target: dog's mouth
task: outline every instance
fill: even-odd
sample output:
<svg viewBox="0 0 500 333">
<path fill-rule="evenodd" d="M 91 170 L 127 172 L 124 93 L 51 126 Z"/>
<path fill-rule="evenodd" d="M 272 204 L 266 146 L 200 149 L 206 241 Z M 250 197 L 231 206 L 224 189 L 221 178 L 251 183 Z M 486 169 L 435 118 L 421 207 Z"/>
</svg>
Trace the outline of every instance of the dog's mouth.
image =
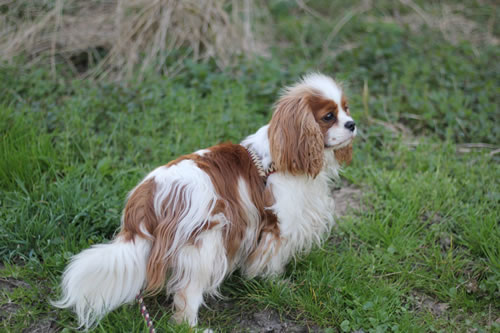
<svg viewBox="0 0 500 333">
<path fill-rule="evenodd" d="M 338 143 L 333 144 L 329 144 L 325 143 L 325 149 L 329 149 L 336 150 L 343 148 L 347 146 L 353 141 L 353 137 L 352 137 Z"/>
</svg>

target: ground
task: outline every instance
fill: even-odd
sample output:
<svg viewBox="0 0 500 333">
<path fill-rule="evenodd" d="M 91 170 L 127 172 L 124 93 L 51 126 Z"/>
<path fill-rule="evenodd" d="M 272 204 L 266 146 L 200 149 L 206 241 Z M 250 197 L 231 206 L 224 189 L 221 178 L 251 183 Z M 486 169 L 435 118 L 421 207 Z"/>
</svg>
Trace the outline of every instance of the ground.
<svg viewBox="0 0 500 333">
<path fill-rule="evenodd" d="M 220 289 L 224 299 L 209 299 L 200 314 L 200 327 L 226 332 L 294 332 L 500 332 L 500 156 L 499 23 L 497 5 L 487 1 L 342 1 L 271 1 L 268 14 L 273 18 L 273 39 L 265 56 L 238 60 L 235 65 L 222 69 L 213 61 L 197 63 L 187 59 L 175 77 L 149 72 L 119 83 L 64 75 L 64 66 L 56 77 L 50 64 L 26 68 L 23 59 L 0 67 L 0 311 L 0 330 L 8 332 L 69 332 L 77 325 L 72 312 L 53 308 L 48 301 L 58 297 L 62 271 L 72 255 L 92 245 L 110 240 L 118 227 L 125 196 L 148 171 L 181 155 L 224 141 L 237 142 L 269 121 L 273 103 L 284 85 L 293 83 L 305 72 L 319 70 L 342 80 L 359 133 L 354 145 L 354 162 L 343 171 L 332 194 L 336 201 L 336 226 L 323 244 L 289 264 L 285 274 L 275 279 L 244 279 L 237 273 L 226 280 Z M 144 332 L 146 327 L 135 303 L 114 310 L 100 322 L 93 332 Z M 170 324 L 170 301 L 163 294 L 145 299 L 158 331 L 190 333 L 189 327 Z"/>
</svg>

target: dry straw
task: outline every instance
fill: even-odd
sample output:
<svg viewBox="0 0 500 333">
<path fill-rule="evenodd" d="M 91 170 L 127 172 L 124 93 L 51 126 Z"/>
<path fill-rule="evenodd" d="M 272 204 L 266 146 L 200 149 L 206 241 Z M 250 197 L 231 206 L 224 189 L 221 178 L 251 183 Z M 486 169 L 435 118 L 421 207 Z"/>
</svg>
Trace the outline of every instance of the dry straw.
<svg viewBox="0 0 500 333">
<path fill-rule="evenodd" d="M 21 55 L 25 56 L 27 65 L 32 65 L 41 62 L 50 62 L 54 71 L 58 62 L 64 61 L 72 65 L 76 57 L 84 57 L 92 70 L 84 74 L 101 78 L 105 77 L 118 80 L 151 69 L 171 74 L 180 68 L 184 58 L 189 57 L 195 60 L 214 59 L 219 67 L 228 66 L 239 55 L 247 56 L 264 52 L 264 47 L 255 36 L 254 25 L 259 6 L 252 0 L 72 0 L 18 1 L 0 0 L 0 31 L 0 59 L 10 62 Z M 164 65 L 167 57 L 176 51 L 176 63 L 169 62 L 169 66 Z"/>
</svg>

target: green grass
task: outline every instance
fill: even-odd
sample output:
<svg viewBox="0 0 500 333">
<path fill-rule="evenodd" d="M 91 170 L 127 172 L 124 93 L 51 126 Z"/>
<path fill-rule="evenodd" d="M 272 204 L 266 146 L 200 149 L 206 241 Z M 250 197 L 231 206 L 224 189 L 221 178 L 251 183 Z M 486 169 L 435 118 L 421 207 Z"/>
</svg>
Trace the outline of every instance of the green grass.
<svg viewBox="0 0 500 333">
<path fill-rule="evenodd" d="M 9 332 L 29 331 L 45 322 L 62 331 L 70 331 L 76 324 L 73 313 L 52 308 L 47 301 L 58 297 L 61 272 L 72 255 L 93 244 L 111 239 L 117 230 L 126 194 L 148 171 L 180 155 L 224 141 L 237 142 L 269 120 L 273 103 L 281 87 L 294 81 L 305 71 L 320 70 L 344 80 L 351 102 L 351 111 L 360 129 L 352 165 L 343 172 L 343 182 L 362 189 L 361 208 L 344 215 L 324 246 L 290 265 L 282 278 L 270 280 L 244 280 L 236 273 L 221 286 L 225 300 L 210 301 L 211 308 L 200 311 L 201 325 L 229 332 L 242 315 L 270 308 L 288 321 L 333 332 L 433 332 L 500 331 L 500 154 L 492 154 L 493 148 L 473 148 L 465 153 L 463 143 L 486 143 L 498 149 L 500 131 L 498 46 L 464 40 L 452 44 L 438 31 L 424 26 L 417 32 L 386 18 L 412 13 L 407 7 L 381 2 L 365 14 L 353 16 L 326 48 L 333 50 L 353 41 L 357 46 L 335 57 L 323 54 L 325 37 L 342 16 L 338 8 L 355 8 L 347 3 L 314 2 L 313 9 L 333 18 L 331 22 L 306 15 L 293 2 L 272 1 L 271 9 L 278 37 L 289 46 L 272 48 L 272 59 L 242 60 L 238 66 L 221 71 L 213 64 L 188 63 L 180 75 L 172 79 L 149 74 L 143 82 L 105 83 L 52 77 L 47 67 L 28 71 L 16 66 L 0 67 L 0 163 L 0 254 L 3 264 L 0 269 L 0 329 Z M 136 305 L 126 305 L 106 316 L 94 332 L 146 331 Z M 156 326 L 163 332 L 191 331 L 187 328 L 169 324 L 171 312 L 168 300 L 162 295 L 146 300 Z M 466 4 L 468 16 L 483 31 L 497 12 L 471 2 Z M 440 7 L 434 3 L 419 3 L 429 12 Z M 496 22 L 491 31 L 498 39 L 499 29 Z"/>
</svg>

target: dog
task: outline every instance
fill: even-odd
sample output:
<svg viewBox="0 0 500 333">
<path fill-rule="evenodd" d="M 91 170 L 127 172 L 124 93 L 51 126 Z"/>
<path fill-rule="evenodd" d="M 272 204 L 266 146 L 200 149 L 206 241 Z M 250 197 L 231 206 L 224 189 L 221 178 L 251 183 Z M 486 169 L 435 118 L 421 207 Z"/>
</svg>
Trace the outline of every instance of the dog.
<svg viewBox="0 0 500 333">
<path fill-rule="evenodd" d="M 133 301 L 136 295 L 142 291 L 152 295 L 165 288 L 168 295 L 173 295 L 174 320 L 196 326 L 199 309 L 206 295 L 216 295 L 224 278 L 237 269 L 247 278 L 275 276 L 283 273 L 287 263 L 298 254 L 306 253 L 327 235 L 333 225 L 334 202 L 330 195 L 331 181 L 336 178 L 342 165 L 349 164 L 352 158 L 352 142 L 356 135 L 357 129 L 341 86 L 331 78 L 317 72 L 304 76 L 296 85 L 285 88 L 274 109 L 270 122 L 238 144 L 224 143 L 183 156 L 149 173 L 129 194 L 122 216 L 120 231 L 111 243 L 95 245 L 74 256 L 62 276 L 62 298 L 52 304 L 61 308 L 74 308 L 81 327 L 91 328 L 107 313 L 125 303 Z"/>
</svg>

